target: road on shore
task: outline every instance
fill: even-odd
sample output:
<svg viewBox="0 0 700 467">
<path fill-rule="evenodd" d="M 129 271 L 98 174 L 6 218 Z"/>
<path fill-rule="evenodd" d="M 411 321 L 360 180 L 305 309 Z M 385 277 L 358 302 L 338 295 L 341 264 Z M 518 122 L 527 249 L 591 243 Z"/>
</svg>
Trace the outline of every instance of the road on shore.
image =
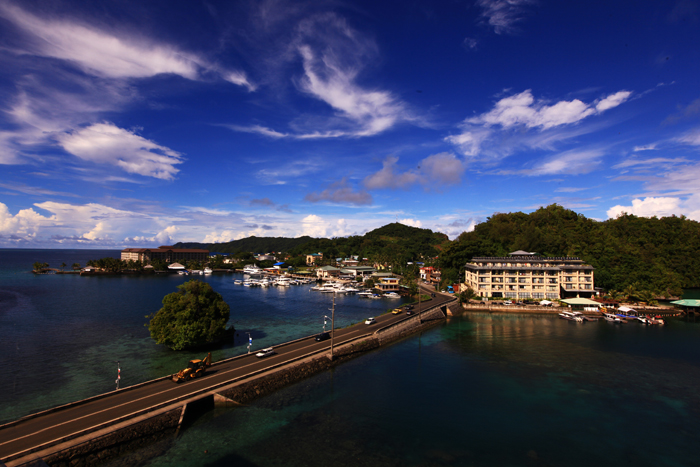
<svg viewBox="0 0 700 467">
<path fill-rule="evenodd" d="M 170 379 L 153 381 L 132 389 L 125 388 L 80 404 L 73 404 L 34 416 L 30 416 L 0 427 L 0 461 L 19 453 L 45 445 L 52 445 L 72 435 L 115 423 L 122 419 L 138 416 L 150 409 L 176 403 L 192 395 L 221 386 L 226 382 L 262 371 L 291 360 L 325 349 L 330 349 L 331 340 L 316 342 L 312 336 L 290 344 L 275 347 L 276 354 L 263 358 L 256 358 L 253 353 L 215 365 L 202 377 L 180 384 L 173 383 Z M 360 323 L 348 328 L 335 330 L 334 346 L 373 332 L 379 328 L 407 318 L 405 313 L 394 315 L 389 313 L 375 318 L 377 323 L 370 326 Z M 424 311 L 452 300 L 453 296 L 438 294 L 431 301 L 421 303 L 420 310 Z M 419 310 L 417 305 L 413 311 L 417 314 Z M 432 292 L 426 288 L 424 292 Z"/>
</svg>

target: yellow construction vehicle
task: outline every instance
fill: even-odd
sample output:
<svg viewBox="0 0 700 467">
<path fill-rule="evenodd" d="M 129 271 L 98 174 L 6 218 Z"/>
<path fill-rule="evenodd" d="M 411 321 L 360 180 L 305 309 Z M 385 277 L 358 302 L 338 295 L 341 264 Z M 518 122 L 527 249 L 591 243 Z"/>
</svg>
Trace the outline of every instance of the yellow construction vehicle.
<svg viewBox="0 0 700 467">
<path fill-rule="evenodd" d="M 197 359 L 189 361 L 188 367 L 180 371 L 172 376 L 172 380 L 176 383 L 193 379 L 203 375 L 211 364 L 211 353 L 207 353 L 209 354 L 202 360 Z"/>
</svg>

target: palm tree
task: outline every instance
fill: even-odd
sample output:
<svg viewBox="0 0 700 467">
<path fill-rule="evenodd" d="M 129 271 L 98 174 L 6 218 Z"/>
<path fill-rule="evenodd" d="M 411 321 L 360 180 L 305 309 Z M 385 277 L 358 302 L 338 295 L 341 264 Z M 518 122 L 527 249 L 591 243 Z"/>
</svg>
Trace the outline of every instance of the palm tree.
<svg viewBox="0 0 700 467">
<path fill-rule="evenodd" d="M 77 270 L 81 269 L 81 267 L 79 263 L 73 263 L 72 268 L 74 271 Z"/>
<path fill-rule="evenodd" d="M 62 262 L 60 268 L 61 266 L 61 271 L 64 272 L 64 268 L 66 267 L 66 263 L 64 262 Z"/>
<path fill-rule="evenodd" d="M 460 304 L 469 303 L 472 299 L 476 297 L 476 294 L 474 290 L 470 287 L 468 287 L 468 288 L 459 293 L 458 300 Z"/>
</svg>

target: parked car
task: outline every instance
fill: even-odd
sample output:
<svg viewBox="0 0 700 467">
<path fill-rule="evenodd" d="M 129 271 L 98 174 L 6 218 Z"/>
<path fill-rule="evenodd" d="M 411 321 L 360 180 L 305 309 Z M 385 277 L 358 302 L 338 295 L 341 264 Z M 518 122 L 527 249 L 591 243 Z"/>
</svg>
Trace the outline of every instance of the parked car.
<svg viewBox="0 0 700 467">
<path fill-rule="evenodd" d="M 410 305 L 405 305 L 404 308 L 406 311 L 414 309 L 414 306 L 409 304 Z"/>
<path fill-rule="evenodd" d="M 401 308 L 397 308 L 393 310 L 392 309 L 392 314 L 396 315 L 402 313 L 403 310 Z"/>
<path fill-rule="evenodd" d="M 511 305 L 513 304 L 512 301 L 508 300 L 504 300 L 506 301 L 503 301 L 503 305 Z"/>
<path fill-rule="evenodd" d="M 412 309 L 408 309 L 407 311 L 406 309 L 406 315 L 412 315 L 414 313 Z"/>
<path fill-rule="evenodd" d="M 276 353 L 273 349 L 274 348 L 265 348 L 260 351 L 261 352 L 256 353 L 256 357 L 261 358 L 263 358 L 272 355 Z"/>
<path fill-rule="evenodd" d="M 323 332 L 318 335 L 315 338 L 316 341 L 323 341 L 329 339 L 331 337 L 329 332 Z"/>
<path fill-rule="evenodd" d="M 374 324 L 376 321 L 374 317 L 370 317 L 365 320 L 365 324 L 368 325 Z"/>
</svg>

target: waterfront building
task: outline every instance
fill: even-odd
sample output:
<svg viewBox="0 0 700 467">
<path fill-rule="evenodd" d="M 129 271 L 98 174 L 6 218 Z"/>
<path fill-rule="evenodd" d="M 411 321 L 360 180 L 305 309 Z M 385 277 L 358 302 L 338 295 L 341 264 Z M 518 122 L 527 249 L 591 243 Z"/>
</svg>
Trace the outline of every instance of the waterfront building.
<svg viewBox="0 0 700 467">
<path fill-rule="evenodd" d="M 323 266 L 316 270 L 318 280 L 319 279 L 327 279 L 334 278 L 340 275 L 340 269 L 332 266 Z"/>
<path fill-rule="evenodd" d="M 153 260 L 159 260 L 169 264 L 176 261 L 195 261 L 206 262 L 209 257 L 209 250 L 203 249 L 178 249 L 171 246 L 161 246 L 157 248 L 127 248 L 121 251 L 121 260 L 127 261 L 129 260 L 140 261 L 146 264 L 150 264 Z"/>
<path fill-rule="evenodd" d="M 423 281 L 434 285 L 438 287 L 441 281 L 441 271 L 434 267 L 421 267 L 419 271 L 420 271 L 420 276 Z"/>
<path fill-rule="evenodd" d="M 557 299 L 577 297 L 590 298 L 595 295 L 594 284 L 594 268 L 577 257 L 545 257 L 532 252 L 518 250 L 505 257 L 475 257 L 465 265 L 465 283 L 474 290 L 479 297 L 499 297 L 513 299 Z"/>
<path fill-rule="evenodd" d="M 343 267 L 341 273 L 346 274 L 352 275 L 356 280 L 358 277 L 361 279 L 366 276 L 370 276 L 376 272 L 375 268 L 368 266 L 351 266 L 347 267 Z"/>
<path fill-rule="evenodd" d="M 384 292 L 399 292 L 399 278 L 395 277 L 380 277 L 378 283 L 375 287 Z"/>
</svg>

